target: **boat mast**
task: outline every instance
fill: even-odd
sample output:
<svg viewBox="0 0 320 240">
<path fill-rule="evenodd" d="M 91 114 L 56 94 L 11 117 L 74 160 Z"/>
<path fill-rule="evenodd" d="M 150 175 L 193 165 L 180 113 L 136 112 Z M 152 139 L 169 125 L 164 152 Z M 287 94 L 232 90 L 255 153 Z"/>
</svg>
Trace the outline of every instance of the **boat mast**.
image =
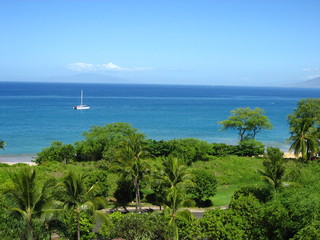
<svg viewBox="0 0 320 240">
<path fill-rule="evenodd" d="M 80 105 L 83 105 L 83 90 L 81 90 L 81 101 Z"/>
</svg>

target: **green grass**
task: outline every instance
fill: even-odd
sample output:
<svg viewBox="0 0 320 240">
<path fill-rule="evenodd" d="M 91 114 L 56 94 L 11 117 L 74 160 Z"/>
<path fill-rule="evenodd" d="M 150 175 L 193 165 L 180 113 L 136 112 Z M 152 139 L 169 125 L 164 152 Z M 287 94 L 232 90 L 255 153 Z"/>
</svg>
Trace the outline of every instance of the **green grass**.
<svg viewBox="0 0 320 240">
<path fill-rule="evenodd" d="M 237 190 L 239 186 L 235 185 L 223 185 L 217 187 L 217 191 L 216 195 L 210 198 L 210 199 L 215 207 L 224 206 L 229 204 L 233 194 Z"/>
<path fill-rule="evenodd" d="M 210 172 L 216 176 L 218 181 L 219 185 L 240 185 L 254 183 L 260 181 L 260 176 L 257 170 L 262 168 L 262 158 L 245 157 L 229 156 L 223 157 L 214 157 L 209 161 L 203 162 L 205 161 L 199 161 L 193 164 L 193 169 L 201 169 L 206 170 Z"/>
<path fill-rule="evenodd" d="M 202 162 L 197 162 L 193 164 L 193 169 L 201 169 L 206 170 L 210 172 L 216 176 L 218 184 L 216 195 L 211 198 L 211 200 L 215 206 L 221 206 L 229 204 L 232 196 L 239 187 L 248 185 L 253 184 L 258 184 L 262 183 L 260 175 L 257 170 L 259 169 L 263 169 L 262 163 L 263 159 L 259 158 L 249 157 L 226 156 L 222 157 L 212 157 L 210 161 Z"/>
</svg>

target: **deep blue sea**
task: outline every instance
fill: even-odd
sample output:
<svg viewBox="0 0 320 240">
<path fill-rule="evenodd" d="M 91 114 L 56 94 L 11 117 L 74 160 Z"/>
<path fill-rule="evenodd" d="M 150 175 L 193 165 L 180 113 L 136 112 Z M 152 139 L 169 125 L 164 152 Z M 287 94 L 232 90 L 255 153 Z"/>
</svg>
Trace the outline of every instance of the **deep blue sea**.
<svg viewBox="0 0 320 240">
<path fill-rule="evenodd" d="M 197 138 L 211 142 L 235 144 L 238 140 L 237 133 L 231 130 L 221 132 L 218 122 L 227 118 L 232 110 L 240 107 L 263 108 L 275 128 L 270 131 L 266 131 L 257 135 L 257 139 L 269 146 L 279 146 L 284 150 L 288 149 L 286 140 L 289 136 L 287 120 L 287 115 L 291 113 L 300 99 L 309 97 L 316 98 L 320 97 L 320 89 L 271 88 L 267 87 L 245 87 L 158 85 L 98 84 L 44 83 L 24 83 L 0 82 L 0 138 L 6 142 L 5 150 L 0 152 L 0 155 L 34 154 L 49 146 L 52 141 L 61 141 L 65 143 L 71 143 L 83 139 L 82 133 L 94 125 L 102 125 L 115 122 L 128 122 L 152 139 Z M 80 92 L 83 88 L 84 92 L 84 103 L 91 106 L 90 110 L 75 111 L 72 107 L 80 103 Z"/>
</svg>

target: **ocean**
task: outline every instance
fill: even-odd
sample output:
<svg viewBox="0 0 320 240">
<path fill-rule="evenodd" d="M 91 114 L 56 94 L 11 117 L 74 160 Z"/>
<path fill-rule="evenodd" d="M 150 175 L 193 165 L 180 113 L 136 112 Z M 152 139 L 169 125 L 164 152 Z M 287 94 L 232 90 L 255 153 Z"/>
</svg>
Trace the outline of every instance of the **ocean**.
<svg viewBox="0 0 320 240">
<path fill-rule="evenodd" d="M 52 141 L 60 141 L 66 143 L 72 143 L 83 139 L 82 133 L 89 130 L 91 126 L 117 122 L 126 122 L 131 123 L 133 127 L 137 128 L 149 138 L 160 140 L 166 140 L 178 138 L 196 138 L 210 142 L 234 144 L 238 142 L 237 132 L 232 130 L 220 131 L 221 126 L 217 122 L 224 120 L 230 115 L 230 111 L 240 107 L 263 108 L 274 127 L 272 130 L 263 132 L 257 135 L 257 140 L 262 142 L 268 146 L 276 146 L 285 151 L 289 150 L 286 140 L 289 136 L 289 128 L 287 122 L 287 115 L 293 112 L 301 98 L 318 98 L 320 94 L 320 89 L 275 88 L 269 87 L 237 87 L 215 86 L 165 85 L 96 84 L 56 83 L 32 83 L 0 82 L 0 136 L 7 144 L 4 151 L 0 150 L 0 156 L 30 156 L 49 146 Z M 84 90 L 84 103 L 90 105 L 92 109 L 79 111 L 73 110 L 73 106 L 80 103 L 80 90 Z"/>
</svg>

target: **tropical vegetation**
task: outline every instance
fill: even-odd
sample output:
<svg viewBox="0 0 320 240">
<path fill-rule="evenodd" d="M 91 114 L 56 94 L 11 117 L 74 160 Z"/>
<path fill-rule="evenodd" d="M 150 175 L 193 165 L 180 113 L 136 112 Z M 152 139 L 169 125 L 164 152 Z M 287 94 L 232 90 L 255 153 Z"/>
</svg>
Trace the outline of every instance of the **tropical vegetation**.
<svg viewBox="0 0 320 240">
<path fill-rule="evenodd" d="M 258 109 L 244 121 L 239 144 L 234 146 L 220 143 L 211 143 L 193 138 L 166 140 L 147 139 L 145 135 L 127 123 L 115 123 L 92 127 L 89 131 L 84 133 L 84 140 L 71 144 L 54 142 L 35 157 L 36 166 L 0 164 L 0 239 L 50 239 L 54 234 L 61 239 L 139 239 L 143 240 L 186 239 L 293 239 L 318 239 L 320 235 L 320 201 L 320 163 L 314 158 L 318 152 L 320 100 L 307 99 L 299 102 L 297 109 L 287 118 L 290 126 L 292 149 L 299 158 L 284 159 L 284 154 L 279 148 L 269 147 L 265 150 L 265 146 L 254 139 L 256 134 L 271 127 L 258 121 L 263 112 Z M 253 109 L 237 109 L 235 116 L 243 110 L 246 115 Z M 261 118 L 263 123 L 269 123 L 265 118 Z"/>
</svg>

